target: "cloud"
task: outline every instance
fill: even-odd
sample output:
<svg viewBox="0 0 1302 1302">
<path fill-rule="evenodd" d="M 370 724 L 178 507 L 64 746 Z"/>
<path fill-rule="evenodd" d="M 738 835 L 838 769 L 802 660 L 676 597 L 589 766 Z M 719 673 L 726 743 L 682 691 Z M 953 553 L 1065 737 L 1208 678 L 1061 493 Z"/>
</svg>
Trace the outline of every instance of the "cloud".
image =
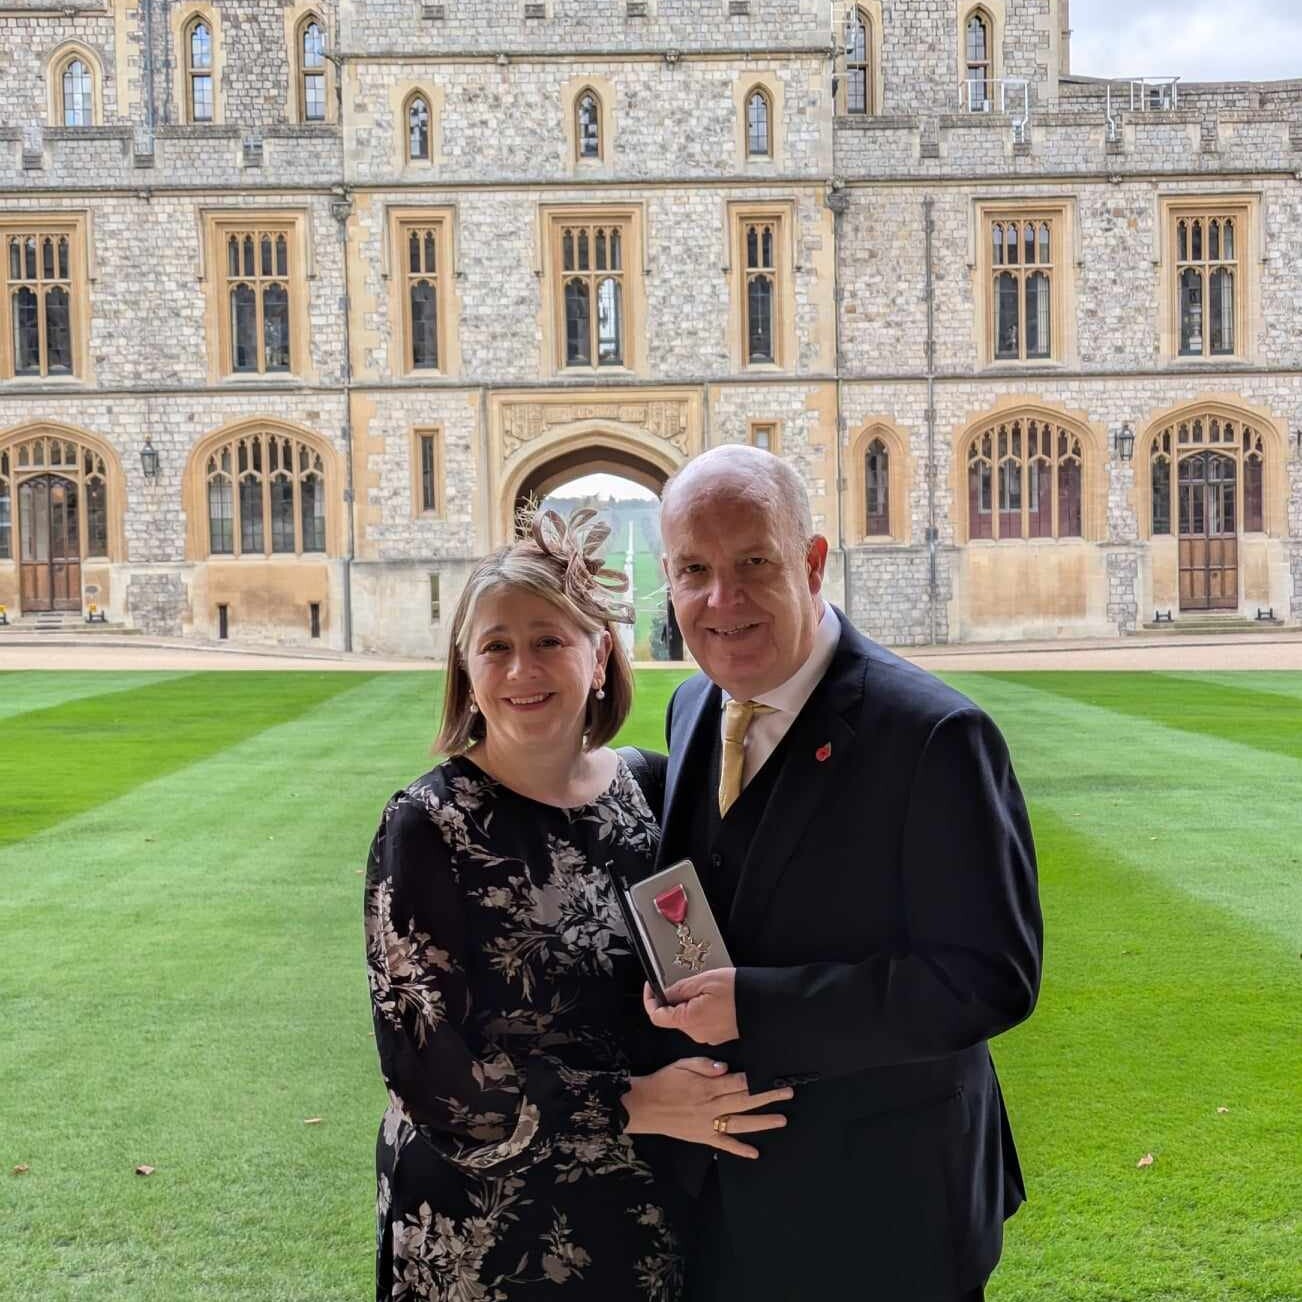
<svg viewBox="0 0 1302 1302">
<path fill-rule="evenodd" d="M 1186 81 L 1302 79 L 1302 6 L 1295 0 L 1115 0 L 1073 0 L 1072 9 L 1072 71 L 1090 76 L 1179 76 Z"/>
</svg>

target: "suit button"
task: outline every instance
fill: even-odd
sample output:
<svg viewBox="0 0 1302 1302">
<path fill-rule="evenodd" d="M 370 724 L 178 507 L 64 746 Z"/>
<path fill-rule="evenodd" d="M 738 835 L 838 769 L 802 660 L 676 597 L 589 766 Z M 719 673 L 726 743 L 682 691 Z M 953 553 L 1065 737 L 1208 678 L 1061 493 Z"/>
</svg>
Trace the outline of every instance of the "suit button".
<svg viewBox="0 0 1302 1302">
<path fill-rule="evenodd" d="M 719 1153 L 716 1151 L 712 1153 L 712 1160 L 717 1162 L 719 1158 Z"/>
<path fill-rule="evenodd" d="M 711 855 L 710 862 L 712 868 L 719 871 L 723 865 L 723 860 L 720 854 L 715 853 Z"/>
</svg>

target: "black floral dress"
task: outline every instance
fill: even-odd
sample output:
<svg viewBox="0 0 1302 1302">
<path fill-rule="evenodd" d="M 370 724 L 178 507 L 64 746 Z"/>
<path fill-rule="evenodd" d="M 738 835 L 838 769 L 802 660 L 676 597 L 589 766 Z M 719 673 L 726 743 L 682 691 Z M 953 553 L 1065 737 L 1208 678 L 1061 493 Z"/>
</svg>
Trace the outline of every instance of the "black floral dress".
<svg viewBox="0 0 1302 1302">
<path fill-rule="evenodd" d="M 666 1188 L 622 1128 L 632 1045 L 646 1025 L 640 1004 L 641 977 L 610 885 L 610 869 L 642 875 L 656 852 L 657 825 L 622 758 L 612 787 L 590 804 L 563 810 L 520 797 L 459 756 L 445 762 L 390 800 L 370 851 L 365 902 L 367 954 L 378 1054 L 390 1099 L 378 1140 L 377 1298 L 384 1302 L 518 1302 L 527 1299 L 675 1302 L 681 1287 L 681 1263 Z"/>
</svg>

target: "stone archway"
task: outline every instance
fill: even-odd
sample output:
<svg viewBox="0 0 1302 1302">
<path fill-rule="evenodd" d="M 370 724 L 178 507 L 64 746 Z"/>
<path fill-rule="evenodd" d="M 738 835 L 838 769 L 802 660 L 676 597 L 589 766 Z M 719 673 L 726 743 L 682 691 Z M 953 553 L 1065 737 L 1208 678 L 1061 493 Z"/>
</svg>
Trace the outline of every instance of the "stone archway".
<svg viewBox="0 0 1302 1302">
<path fill-rule="evenodd" d="M 38 422 L 0 432 L 0 605 L 18 605 L 24 613 L 82 611 L 84 597 L 102 606 L 112 564 L 125 558 L 123 473 L 114 449 L 97 437 L 79 428 L 51 422 Z"/>
<path fill-rule="evenodd" d="M 637 451 L 604 442 L 597 436 L 592 443 L 558 450 L 551 456 L 536 461 L 515 483 L 513 507 L 517 511 L 532 501 L 541 502 L 563 485 L 592 474 L 607 474 L 628 480 L 650 491 L 659 497 L 671 471 Z M 682 637 L 670 602 L 666 595 L 662 614 L 655 616 L 652 653 L 655 658 L 678 660 L 683 657 Z M 620 541 L 612 538 L 612 545 Z"/>
<path fill-rule="evenodd" d="M 669 476 L 668 472 L 644 457 L 622 448 L 598 446 L 569 449 L 536 465 L 519 481 L 515 496 L 516 509 L 531 499 L 540 501 L 561 484 L 587 474 L 604 473 L 621 477 L 645 487 L 659 496 Z"/>
</svg>

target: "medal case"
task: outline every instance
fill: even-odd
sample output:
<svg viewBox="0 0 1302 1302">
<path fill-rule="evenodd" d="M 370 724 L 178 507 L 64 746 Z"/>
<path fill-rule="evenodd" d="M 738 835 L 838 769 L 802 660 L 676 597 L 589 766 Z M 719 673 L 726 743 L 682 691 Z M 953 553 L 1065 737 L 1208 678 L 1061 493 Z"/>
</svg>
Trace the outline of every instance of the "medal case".
<svg viewBox="0 0 1302 1302">
<path fill-rule="evenodd" d="M 664 989 L 686 976 L 733 965 L 692 861 L 684 859 L 636 883 L 626 885 L 618 893 L 647 978 L 661 1004 L 665 1004 Z"/>
</svg>

